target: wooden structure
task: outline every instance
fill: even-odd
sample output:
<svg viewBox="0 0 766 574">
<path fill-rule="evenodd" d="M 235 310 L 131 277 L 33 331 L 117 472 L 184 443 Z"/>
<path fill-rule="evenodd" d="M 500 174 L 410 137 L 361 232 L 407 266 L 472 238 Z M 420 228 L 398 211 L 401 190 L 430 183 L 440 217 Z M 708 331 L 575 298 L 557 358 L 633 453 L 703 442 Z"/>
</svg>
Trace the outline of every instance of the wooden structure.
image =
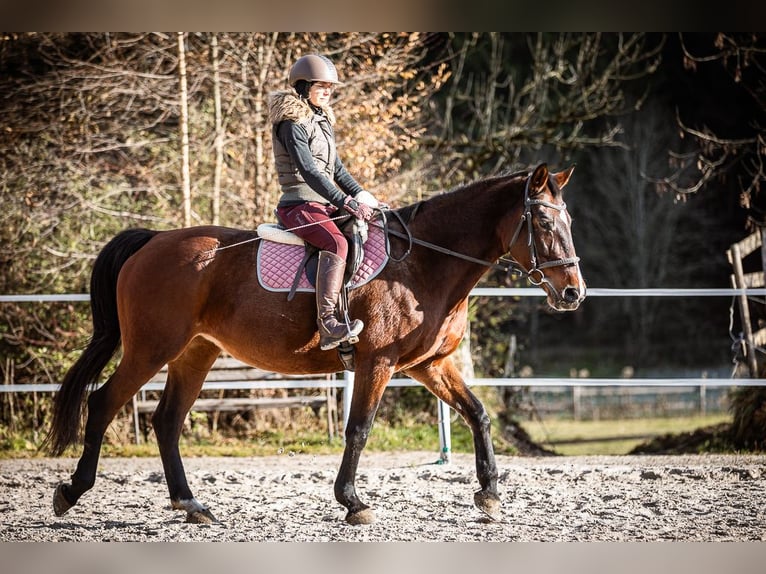
<svg viewBox="0 0 766 574">
<path fill-rule="evenodd" d="M 733 268 L 733 272 L 730 278 L 732 287 L 739 290 L 758 288 L 766 286 L 764 279 L 764 269 L 766 269 L 766 253 L 764 237 L 766 233 L 766 228 L 761 227 L 753 233 L 742 240 L 732 245 L 727 252 L 728 259 Z M 758 360 L 756 354 L 757 348 L 766 346 L 766 328 L 753 323 L 750 306 L 750 301 L 746 293 L 742 292 L 738 295 L 739 308 L 744 340 L 743 350 L 751 378 L 759 378 Z M 760 270 L 744 273 L 743 260 L 760 248 Z"/>
<path fill-rule="evenodd" d="M 257 369 L 229 356 L 220 356 L 208 374 L 201 394 L 214 390 L 219 390 L 221 396 L 214 398 L 198 398 L 192 407 L 192 411 L 221 412 L 243 411 L 255 409 L 294 408 L 311 407 L 318 415 L 320 407 L 326 407 L 325 412 L 329 439 L 333 439 L 338 431 L 338 418 L 335 375 L 327 375 L 321 380 L 298 376 L 286 376 Z M 140 417 L 144 414 L 153 413 L 159 402 L 159 398 L 147 398 L 147 392 L 162 390 L 167 374 L 167 365 L 133 397 L 133 414 L 136 443 L 141 442 Z M 286 396 L 225 396 L 223 394 L 234 390 L 247 391 L 252 395 L 255 391 L 272 390 L 276 388 L 282 389 Z"/>
</svg>

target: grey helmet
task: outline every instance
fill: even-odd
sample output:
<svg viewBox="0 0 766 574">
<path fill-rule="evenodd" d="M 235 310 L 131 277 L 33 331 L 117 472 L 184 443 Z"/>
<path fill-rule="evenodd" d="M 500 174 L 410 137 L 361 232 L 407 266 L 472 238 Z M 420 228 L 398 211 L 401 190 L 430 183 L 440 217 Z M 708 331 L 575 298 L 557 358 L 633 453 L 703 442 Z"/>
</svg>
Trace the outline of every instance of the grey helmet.
<svg viewBox="0 0 766 574">
<path fill-rule="evenodd" d="M 314 82 L 321 81 L 340 85 L 336 68 L 330 60 L 324 56 L 313 54 L 309 54 L 298 59 L 292 67 L 289 74 L 289 84 L 294 87 L 298 81 L 303 80 L 309 82 Z"/>
</svg>

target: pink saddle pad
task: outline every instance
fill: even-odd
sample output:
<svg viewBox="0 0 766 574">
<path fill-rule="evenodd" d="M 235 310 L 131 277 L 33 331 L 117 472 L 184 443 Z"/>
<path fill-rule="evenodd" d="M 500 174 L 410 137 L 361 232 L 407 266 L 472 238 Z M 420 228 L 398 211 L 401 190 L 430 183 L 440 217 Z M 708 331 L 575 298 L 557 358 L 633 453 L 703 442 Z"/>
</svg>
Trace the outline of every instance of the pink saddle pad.
<svg viewBox="0 0 766 574">
<path fill-rule="evenodd" d="M 287 291 L 291 289 L 300 264 L 306 251 L 303 246 L 285 244 L 261 239 L 257 255 L 257 268 L 258 278 L 262 287 L 270 291 Z M 364 260 L 351 280 L 350 288 L 358 287 L 370 281 L 382 270 L 388 260 L 385 248 L 385 237 L 381 227 L 369 225 L 368 238 L 364 246 Z M 303 269 L 296 291 L 313 292 L 314 290 Z"/>
</svg>

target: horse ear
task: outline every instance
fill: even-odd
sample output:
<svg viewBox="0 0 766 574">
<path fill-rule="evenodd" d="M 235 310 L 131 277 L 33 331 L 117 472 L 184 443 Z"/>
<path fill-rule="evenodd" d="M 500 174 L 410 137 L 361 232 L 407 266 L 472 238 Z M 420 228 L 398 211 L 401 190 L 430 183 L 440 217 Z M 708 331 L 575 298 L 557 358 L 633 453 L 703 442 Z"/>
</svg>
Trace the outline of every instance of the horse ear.
<svg viewBox="0 0 766 574">
<path fill-rule="evenodd" d="M 529 185 L 529 190 L 531 194 L 539 193 L 547 184 L 549 174 L 546 162 L 536 167 L 530 178 Z"/>
<path fill-rule="evenodd" d="M 551 174 L 555 181 L 559 189 L 563 189 L 567 184 L 574 170 L 575 166 L 574 163 L 571 167 L 564 171 L 556 173 Z"/>
</svg>

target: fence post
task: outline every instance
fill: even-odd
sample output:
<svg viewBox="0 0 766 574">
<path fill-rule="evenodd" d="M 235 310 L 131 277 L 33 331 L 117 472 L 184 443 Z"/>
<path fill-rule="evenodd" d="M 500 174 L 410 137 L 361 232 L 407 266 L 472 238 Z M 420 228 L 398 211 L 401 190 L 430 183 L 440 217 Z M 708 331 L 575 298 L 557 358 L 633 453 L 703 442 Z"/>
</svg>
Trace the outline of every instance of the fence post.
<svg viewBox="0 0 766 574">
<path fill-rule="evenodd" d="M 344 388 L 343 401 L 343 432 L 342 436 L 344 445 L 345 445 L 345 439 L 348 422 L 350 414 L 351 402 L 353 393 L 354 379 L 354 372 L 348 371 L 344 371 L 344 383 L 343 390 Z"/>
<path fill-rule="evenodd" d="M 442 400 L 437 400 L 438 410 L 438 421 L 440 448 L 440 453 L 439 464 L 449 464 L 451 461 L 451 434 L 450 407 Z"/>
<path fill-rule="evenodd" d="M 573 417 L 575 421 L 579 421 L 581 418 L 581 387 L 576 384 L 572 386 L 573 408 Z"/>
<path fill-rule="evenodd" d="M 757 360 L 756 362 L 754 339 L 749 309 L 749 300 L 747 294 L 743 292 L 739 296 L 739 301 L 741 320 L 746 342 L 745 349 L 746 357 L 751 378 L 758 378 Z M 745 282 L 742 261 L 743 256 L 739 244 L 733 244 L 727 254 L 734 269 L 734 273 L 731 278 L 734 288 L 743 290 L 747 287 Z"/>
<path fill-rule="evenodd" d="M 132 398 L 133 419 L 135 436 L 135 445 L 141 445 L 140 426 L 139 415 L 137 407 L 137 394 L 134 394 Z"/>
</svg>

